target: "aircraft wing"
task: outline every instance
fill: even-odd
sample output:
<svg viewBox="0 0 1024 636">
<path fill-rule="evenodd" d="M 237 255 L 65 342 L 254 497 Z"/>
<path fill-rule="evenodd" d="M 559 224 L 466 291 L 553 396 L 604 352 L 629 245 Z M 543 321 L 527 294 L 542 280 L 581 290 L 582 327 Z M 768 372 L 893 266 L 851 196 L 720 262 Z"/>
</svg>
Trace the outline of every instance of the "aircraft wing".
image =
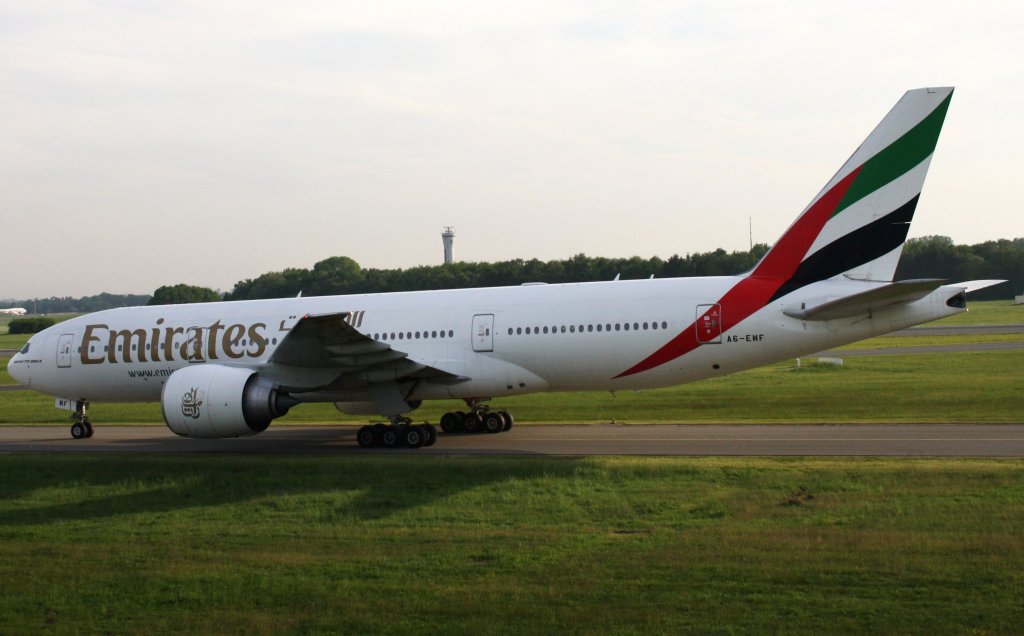
<svg viewBox="0 0 1024 636">
<path fill-rule="evenodd" d="M 783 310 L 785 314 L 791 317 L 806 320 L 829 320 L 860 315 L 892 305 L 910 303 L 924 297 L 947 282 L 942 279 L 919 279 L 894 282 L 883 286 L 876 287 L 866 291 L 838 298 L 813 299 L 802 303 L 797 307 L 788 307 Z"/>
<path fill-rule="evenodd" d="M 296 323 L 268 360 L 271 364 L 338 372 L 337 384 L 373 384 L 399 381 L 428 379 L 437 382 L 459 382 L 465 378 L 411 359 L 408 354 L 362 334 L 349 324 L 350 313 L 336 313 L 305 316 Z"/>
</svg>

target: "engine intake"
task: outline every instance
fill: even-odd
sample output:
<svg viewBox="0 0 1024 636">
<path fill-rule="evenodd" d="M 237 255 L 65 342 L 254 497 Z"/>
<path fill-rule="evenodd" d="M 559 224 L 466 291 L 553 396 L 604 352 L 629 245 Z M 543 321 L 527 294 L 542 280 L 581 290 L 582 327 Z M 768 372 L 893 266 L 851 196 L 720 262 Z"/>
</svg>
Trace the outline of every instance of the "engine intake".
<svg viewBox="0 0 1024 636">
<path fill-rule="evenodd" d="M 165 422 L 173 432 L 184 437 L 205 438 L 223 438 L 251 435 L 264 431 L 273 419 L 285 415 L 298 401 L 282 391 L 271 381 L 248 369 L 211 364 L 203 364 L 179 369 L 169 377 L 162 390 L 161 403 Z"/>
</svg>

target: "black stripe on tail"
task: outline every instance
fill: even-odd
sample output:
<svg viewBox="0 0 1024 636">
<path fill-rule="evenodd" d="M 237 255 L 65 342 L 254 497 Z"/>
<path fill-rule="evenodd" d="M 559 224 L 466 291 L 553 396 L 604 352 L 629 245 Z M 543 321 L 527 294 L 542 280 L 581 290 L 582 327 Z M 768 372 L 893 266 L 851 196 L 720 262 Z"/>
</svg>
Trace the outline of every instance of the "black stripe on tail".
<svg viewBox="0 0 1024 636">
<path fill-rule="evenodd" d="M 801 262 L 791 278 L 779 288 L 772 298 L 771 302 L 807 285 L 831 278 L 881 257 L 896 249 L 905 242 L 919 198 L 919 194 L 894 211 L 832 242 Z"/>
</svg>

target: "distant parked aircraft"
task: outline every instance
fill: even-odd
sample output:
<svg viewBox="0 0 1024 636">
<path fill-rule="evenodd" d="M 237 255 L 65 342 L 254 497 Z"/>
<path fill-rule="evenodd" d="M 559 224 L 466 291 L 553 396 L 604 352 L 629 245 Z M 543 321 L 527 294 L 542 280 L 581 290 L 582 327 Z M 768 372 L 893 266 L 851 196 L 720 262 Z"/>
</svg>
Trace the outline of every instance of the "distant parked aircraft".
<svg viewBox="0 0 1024 636">
<path fill-rule="evenodd" d="M 24 308 L 17 307 L 15 308 L 0 309 L 0 314 L 21 316 L 26 314 L 27 310 Z"/>
</svg>

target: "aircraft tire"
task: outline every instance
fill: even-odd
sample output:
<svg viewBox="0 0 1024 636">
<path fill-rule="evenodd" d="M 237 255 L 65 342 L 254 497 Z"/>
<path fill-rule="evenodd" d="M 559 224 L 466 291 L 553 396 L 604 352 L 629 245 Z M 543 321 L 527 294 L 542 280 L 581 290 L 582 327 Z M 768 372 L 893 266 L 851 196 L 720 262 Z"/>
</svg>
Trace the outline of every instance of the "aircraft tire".
<svg viewBox="0 0 1024 636">
<path fill-rule="evenodd" d="M 417 426 L 408 426 L 401 432 L 401 440 L 404 445 L 409 448 L 418 448 L 424 445 L 425 441 L 425 437 L 421 428 Z"/>
<path fill-rule="evenodd" d="M 460 425 L 460 419 L 457 413 L 449 412 L 443 415 L 440 420 L 440 426 L 442 431 L 447 434 L 450 434 L 458 432 Z"/>
<path fill-rule="evenodd" d="M 507 432 L 513 427 L 514 423 L 514 418 L 509 412 L 505 411 L 499 411 L 504 421 L 503 432 Z"/>
<path fill-rule="evenodd" d="M 482 423 L 482 431 L 491 434 L 499 433 L 504 429 L 505 421 L 501 414 L 497 412 L 490 412 L 484 415 Z"/>
<path fill-rule="evenodd" d="M 383 446 L 389 448 L 395 448 L 399 443 L 399 435 L 393 428 L 389 427 L 381 434 L 381 441 Z"/>
<path fill-rule="evenodd" d="M 480 416 L 475 413 L 467 413 L 463 419 L 462 428 L 468 433 L 476 433 L 480 431 L 482 423 Z"/>
<path fill-rule="evenodd" d="M 88 437 L 88 429 L 84 423 L 80 422 L 75 422 L 71 427 L 71 436 L 75 439 L 83 439 Z"/>
<path fill-rule="evenodd" d="M 437 437 L 437 432 L 434 426 L 428 423 L 421 426 L 424 433 L 425 439 L 423 446 L 428 447 L 432 446 L 436 443 Z"/>
<path fill-rule="evenodd" d="M 357 441 L 360 447 L 365 448 L 371 448 L 375 446 L 378 440 L 378 437 L 373 427 L 367 425 L 362 427 L 361 427 L 357 433 Z"/>
</svg>

